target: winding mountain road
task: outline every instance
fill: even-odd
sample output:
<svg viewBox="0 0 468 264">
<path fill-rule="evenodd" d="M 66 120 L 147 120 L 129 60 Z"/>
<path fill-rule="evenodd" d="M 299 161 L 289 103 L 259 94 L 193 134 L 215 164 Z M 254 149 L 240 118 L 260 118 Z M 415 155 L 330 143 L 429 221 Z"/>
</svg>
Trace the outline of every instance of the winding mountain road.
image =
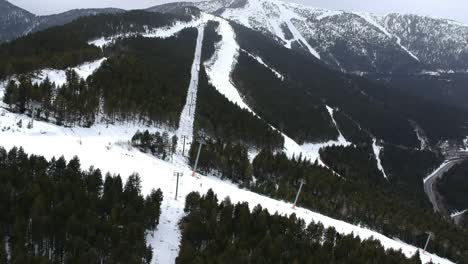
<svg viewBox="0 0 468 264">
<path fill-rule="evenodd" d="M 439 179 L 449 170 L 455 165 L 463 161 L 465 159 L 461 158 L 455 158 L 446 161 L 437 169 L 424 179 L 424 190 L 433 206 L 434 212 L 439 212 L 441 211 L 441 207 L 438 202 L 437 195 L 435 189 L 434 183 Z"/>
</svg>

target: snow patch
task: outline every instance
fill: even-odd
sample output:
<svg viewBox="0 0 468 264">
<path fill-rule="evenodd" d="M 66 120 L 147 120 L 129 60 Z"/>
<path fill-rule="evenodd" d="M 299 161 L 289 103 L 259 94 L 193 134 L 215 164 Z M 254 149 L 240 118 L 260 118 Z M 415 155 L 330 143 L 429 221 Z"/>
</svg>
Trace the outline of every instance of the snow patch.
<svg viewBox="0 0 468 264">
<path fill-rule="evenodd" d="M 58 86 L 63 86 L 66 82 L 66 70 L 44 69 L 39 71 L 35 77 L 31 80 L 35 84 L 39 84 L 43 82 L 47 78 Z M 69 70 L 73 70 L 77 73 L 80 78 L 86 79 L 96 71 L 102 64 L 107 58 L 102 58 L 95 61 L 85 63 L 81 65 L 67 69 Z"/>
<path fill-rule="evenodd" d="M 377 161 L 377 166 L 378 168 L 382 173 L 385 178 L 386 179 L 388 180 L 387 174 L 386 174 L 381 161 L 380 157 L 380 153 L 383 148 L 382 146 L 379 146 L 378 147 L 376 138 L 373 138 L 373 144 L 372 146 L 375 157 Z"/>
<path fill-rule="evenodd" d="M 202 13 L 202 15 L 197 19 L 192 19 L 192 20 L 188 22 L 184 22 L 178 21 L 173 24 L 173 25 L 160 28 L 156 28 L 152 30 L 148 30 L 147 32 L 142 34 L 143 37 L 154 38 L 166 38 L 171 37 L 175 35 L 185 29 L 190 28 L 194 28 L 198 27 L 203 23 L 205 18 Z"/>
<path fill-rule="evenodd" d="M 343 11 L 326 10 L 324 10 L 322 14 L 316 17 L 316 20 L 320 20 L 319 21 L 329 17 L 340 15 L 344 13 Z"/>
<path fill-rule="evenodd" d="M 174 36 L 183 30 L 187 28 L 195 28 L 199 26 L 204 22 L 206 17 L 202 14 L 198 19 L 192 18 L 189 22 L 181 21 L 177 21 L 174 23 L 172 25 L 158 28 L 151 28 L 153 29 L 146 28 L 145 32 L 130 32 L 123 34 L 118 34 L 111 36 L 107 37 L 103 37 L 96 39 L 88 41 L 88 45 L 93 45 L 101 48 L 113 44 L 116 40 L 140 35 L 144 37 L 151 38 L 168 38 Z"/>
<path fill-rule="evenodd" d="M 279 72 L 268 65 L 258 56 L 252 54 L 243 49 L 242 50 L 242 51 L 252 58 L 256 60 L 256 61 L 264 66 L 276 75 L 276 77 L 282 81 L 284 81 L 284 76 L 281 74 Z"/>
<path fill-rule="evenodd" d="M 468 209 L 466 209 L 464 210 L 459 212 L 457 211 L 451 214 L 450 217 L 453 218 L 460 216 L 466 213 L 467 211 L 468 213 Z"/>
<path fill-rule="evenodd" d="M 350 146 L 352 143 L 346 140 L 344 136 L 342 134 L 336 121 L 334 117 L 334 109 L 327 105 L 326 104 L 326 108 L 334 125 L 337 130 L 339 134 L 338 139 L 320 143 L 307 143 L 302 145 L 301 147 L 305 152 L 308 158 L 309 158 L 313 161 L 318 159 L 319 164 L 324 165 L 326 165 L 321 161 L 319 151 L 323 148 L 333 146 Z"/>
</svg>

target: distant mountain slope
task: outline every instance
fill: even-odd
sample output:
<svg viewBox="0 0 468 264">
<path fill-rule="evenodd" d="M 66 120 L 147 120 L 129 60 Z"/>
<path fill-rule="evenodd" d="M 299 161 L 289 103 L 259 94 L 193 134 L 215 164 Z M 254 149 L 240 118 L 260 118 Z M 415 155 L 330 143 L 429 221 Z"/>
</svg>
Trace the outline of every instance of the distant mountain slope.
<svg viewBox="0 0 468 264">
<path fill-rule="evenodd" d="M 105 13 L 114 13 L 123 12 L 123 10 L 114 8 L 94 9 L 75 9 L 63 13 L 45 16 L 37 16 L 12 4 L 5 0 L 0 0 L 0 43 L 11 40 L 31 32 L 39 31 L 54 26 L 63 25 L 72 21 L 80 17 Z"/>
<path fill-rule="evenodd" d="M 29 31 L 34 24 L 36 17 L 35 15 L 27 11 L 17 7 L 4 0 L 0 0 L 0 42 L 12 39 L 24 34 Z"/>
<path fill-rule="evenodd" d="M 446 19 L 437 19 L 423 16 L 391 14 L 381 16 L 365 13 L 355 13 L 314 8 L 276 0 L 216 0 L 212 1 L 171 3 L 151 8 L 148 11 L 166 12 L 180 7 L 193 5 L 206 12 L 211 12 L 260 32 L 273 38 L 288 48 L 300 49 L 320 59 L 333 68 L 349 72 L 377 72 L 381 73 L 402 72 L 419 72 L 423 70 L 441 70 L 466 71 L 468 67 L 468 26 Z"/>
</svg>

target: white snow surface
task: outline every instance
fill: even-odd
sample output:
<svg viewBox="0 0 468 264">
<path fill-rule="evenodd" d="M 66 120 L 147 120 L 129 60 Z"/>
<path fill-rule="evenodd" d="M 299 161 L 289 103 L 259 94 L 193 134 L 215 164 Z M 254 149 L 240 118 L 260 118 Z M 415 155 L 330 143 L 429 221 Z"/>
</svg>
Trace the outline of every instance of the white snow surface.
<svg viewBox="0 0 468 264">
<path fill-rule="evenodd" d="M 235 39 L 235 33 L 229 22 L 224 19 L 209 15 L 206 15 L 211 17 L 211 19 L 220 23 L 217 29 L 218 34 L 222 36 L 222 39 L 216 45 L 216 50 L 212 58 L 205 62 L 206 72 L 210 83 L 223 95 L 230 101 L 243 109 L 245 109 L 253 113 L 250 107 L 243 101 L 242 97 L 231 81 L 231 74 L 237 61 L 240 49 Z"/>
<path fill-rule="evenodd" d="M 66 70 L 48 69 L 43 69 L 38 72 L 32 80 L 34 84 L 41 83 L 48 77 L 50 81 L 54 83 L 59 86 L 65 85 L 66 81 Z M 95 61 L 87 62 L 76 67 L 68 68 L 73 70 L 77 73 L 80 78 L 86 79 L 98 69 L 107 58 L 102 58 Z"/>
<path fill-rule="evenodd" d="M 377 162 L 377 166 L 378 168 L 382 173 L 385 178 L 385 179 L 389 180 L 388 179 L 387 175 L 383 167 L 380 157 L 380 153 L 383 148 L 382 146 L 377 145 L 377 141 L 376 138 L 373 138 L 373 144 L 372 146 L 375 157 Z"/>
<path fill-rule="evenodd" d="M 124 180 L 135 171 L 141 176 L 143 193 L 148 195 L 152 188 L 159 188 L 163 191 L 164 197 L 162 204 L 161 222 L 153 235 L 149 235 L 148 242 L 152 244 L 155 251 L 154 263 L 173 263 L 177 255 L 180 241 L 180 233 L 177 223 L 183 215 L 184 197 L 193 190 L 204 194 L 208 189 L 213 189 L 220 199 L 229 196 L 234 203 L 241 202 L 248 202 L 251 209 L 258 204 L 267 209 L 272 213 L 278 212 L 283 215 L 289 215 L 294 213 L 308 224 L 312 221 L 321 223 L 326 227 L 334 227 L 341 234 L 354 234 L 363 239 L 372 238 L 379 240 L 386 249 L 401 249 L 404 254 L 409 257 L 419 250 L 415 247 L 387 237 L 364 227 L 353 225 L 301 208 L 292 209 L 291 202 L 279 201 L 242 189 L 237 186 L 214 177 L 202 176 L 198 179 L 189 175 L 191 170 L 185 163 L 185 159 L 179 156 L 175 156 L 172 162 L 162 161 L 149 154 L 143 153 L 124 143 L 130 139 L 137 130 L 148 129 L 153 132 L 164 130 L 164 128 L 140 126 L 136 124 L 108 125 L 95 125 L 90 128 L 66 128 L 36 120 L 32 129 L 22 128 L 13 128 L 19 119 L 29 120 L 27 116 L 15 114 L 4 111 L 0 116 L 0 145 L 8 149 L 17 146 L 23 147 L 27 153 L 32 154 L 42 155 L 49 159 L 53 157 L 64 156 L 67 160 L 78 155 L 83 168 L 93 166 L 105 173 L 120 174 Z M 422 262 L 426 263 L 431 260 L 436 263 L 453 263 L 429 253 L 420 255 Z M 178 201 L 174 200 L 176 178 L 172 175 L 176 171 L 184 172 L 184 176 L 180 180 Z"/>
<path fill-rule="evenodd" d="M 185 149 L 189 150 L 191 145 L 193 141 L 193 128 L 196 106 L 198 85 L 201 54 L 204 32 L 204 25 L 200 25 L 198 28 L 198 34 L 196 42 L 196 48 L 194 54 L 194 60 L 191 69 L 191 77 L 189 85 L 187 92 L 186 102 L 181 114 L 179 122 L 179 128 L 177 134 L 179 141 L 178 148 L 181 152 L 183 147 L 184 142 L 181 138 L 186 137 L 185 145 L 186 143 Z"/>
<path fill-rule="evenodd" d="M 205 22 L 207 17 L 203 13 L 197 18 L 193 17 L 189 22 L 181 21 L 176 21 L 171 25 L 163 27 L 157 28 L 147 28 L 145 32 L 130 32 L 123 34 L 118 34 L 111 36 L 107 37 L 103 37 L 96 39 L 88 41 L 88 44 L 97 46 L 101 48 L 113 44 L 117 40 L 123 38 L 141 35 L 141 36 L 149 38 L 162 38 L 162 39 L 174 36 L 183 30 L 187 28 L 194 28 L 198 27 Z"/>
<path fill-rule="evenodd" d="M 290 48 L 293 41 L 297 41 L 304 45 L 311 54 L 320 60 L 320 55 L 308 42 L 300 32 L 294 23 L 300 21 L 305 23 L 306 18 L 294 12 L 295 4 L 274 0 L 249 0 L 243 8 L 229 8 L 225 9 L 221 16 L 227 19 L 235 21 L 249 28 L 263 27 L 274 35 L 281 39 L 285 47 Z M 292 39 L 288 39 L 280 26 L 287 26 L 293 37 Z"/>
<path fill-rule="evenodd" d="M 334 109 L 326 104 L 326 108 L 329 114 L 331 119 L 337 130 L 339 134 L 338 139 L 325 142 L 317 143 L 307 143 L 302 145 L 301 147 L 303 150 L 307 158 L 313 161 L 318 160 L 319 164 L 324 165 L 326 165 L 321 161 L 320 157 L 319 152 L 321 148 L 332 146 L 350 146 L 352 143 L 346 140 L 342 134 L 336 121 L 334 117 Z"/>
<path fill-rule="evenodd" d="M 450 217 L 452 218 L 465 214 L 467 211 L 468 213 L 468 209 L 465 209 L 465 210 L 458 212 L 458 211 L 451 214 Z"/>
</svg>

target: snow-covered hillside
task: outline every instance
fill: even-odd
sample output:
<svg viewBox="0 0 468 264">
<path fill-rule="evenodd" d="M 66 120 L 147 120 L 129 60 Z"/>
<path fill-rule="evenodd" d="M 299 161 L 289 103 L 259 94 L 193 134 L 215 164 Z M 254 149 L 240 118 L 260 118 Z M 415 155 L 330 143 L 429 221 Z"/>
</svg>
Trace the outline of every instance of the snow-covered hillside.
<svg viewBox="0 0 468 264">
<path fill-rule="evenodd" d="M 83 167 L 95 166 L 103 171 L 121 175 L 124 179 L 134 172 L 139 173 L 142 179 L 143 192 L 147 194 L 154 188 L 161 188 L 164 194 L 162 209 L 161 222 L 157 232 L 149 240 L 156 251 L 155 263 L 173 263 L 178 253 L 178 247 L 180 236 L 177 222 L 183 216 L 184 196 L 192 191 L 206 192 L 211 187 L 220 199 L 229 196 L 233 202 L 249 202 L 251 208 L 258 204 L 272 212 L 277 212 L 287 215 L 295 213 L 307 222 L 313 221 L 322 223 L 326 227 L 334 226 L 339 233 L 347 234 L 352 233 L 363 238 L 368 238 L 372 237 L 381 241 L 385 248 L 401 249 L 408 257 L 416 252 L 417 248 L 396 240 L 389 238 L 365 228 L 348 224 L 302 208 L 292 209 L 290 203 L 271 199 L 240 188 L 233 184 L 208 176 L 203 176 L 199 179 L 191 177 L 190 169 L 185 163 L 185 159 L 180 156 L 175 156 L 172 162 L 166 162 L 132 148 L 128 145 L 128 141 L 138 129 L 148 129 L 153 132 L 166 129 L 159 127 L 147 127 L 137 124 L 103 125 L 95 125 L 90 128 L 66 128 L 35 120 L 33 129 L 17 126 L 18 120 L 28 121 L 30 117 L 11 113 L 5 110 L 1 110 L 0 117 L 0 146 L 8 149 L 17 146 L 23 147 L 28 153 L 42 155 L 48 158 L 63 156 L 69 160 L 75 155 L 79 157 Z M 424 253 L 420 255 L 424 264 L 431 260 L 436 263 L 452 263 L 449 261 L 430 254 Z M 180 184 L 178 201 L 175 200 L 175 179 L 173 172 L 184 172 Z"/>
<path fill-rule="evenodd" d="M 449 20 L 413 15 L 401 15 L 397 14 L 379 15 L 328 10 L 320 8 L 315 8 L 277 0 L 258 0 L 234 1 L 214 0 L 212 1 L 174 3 L 148 9 L 148 10 L 166 12 L 172 9 L 191 5 L 233 21 L 272 37 L 288 48 L 300 48 L 337 69 L 350 72 L 385 72 L 406 71 L 419 72 L 423 69 L 430 70 L 443 70 L 464 71 L 468 70 L 468 26 Z"/>
<path fill-rule="evenodd" d="M 40 121 L 34 121 L 33 127 L 29 129 L 25 124 L 31 119 L 26 116 L 8 112 L 5 105 L 0 104 L 0 139 L 0 146 L 8 148 L 21 145 L 28 153 L 42 155 L 48 158 L 63 156 L 69 160 L 75 155 L 80 158 L 83 167 L 95 166 L 105 172 L 120 174 L 124 179 L 136 171 L 141 175 L 143 191 L 146 195 L 154 188 L 161 188 L 164 194 L 161 219 L 158 229 L 148 240 L 156 251 L 154 263 L 174 263 L 179 251 L 180 233 L 178 222 L 183 216 L 184 196 L 193 191 L 205 192 L 209 189 L 213 189 L 220 199 L 229 196 L 233 202 L 248 202 L 250 207 L 260 204 L 272 213 L 277 212 L 286 215 L 294 213 L 308 223 L 312 221 L 321 223 L 326 227 L 334 227 L 339 233 L 346 234 L 352 233 L 362 238 L 373 238 L 379 240 L 385 248 L 401 249 L 408 258 L 420 250 L 415 247 L 387 237 L 366 228 L 345 223 L 303 208 L 292 209 L 289 202 L 275 200 L 240 188 L 233 184 L 211 176 L 191 177 L 191 169 L 187 164 L 187 159 L 179 153 L 173 157 L 171 161 L 164 161 L 135 149 L 130 146 L 129 141 L 137 130 L 166 131 L 171 135 L 185 135 L 193 133 L 193 117 L 192 113 L 195 109 L 199 67 L 204 23 L 211 19 L 219 22 L 218 31 L 223 39 L 217 44 L 215 54 L 205 64 L 209 81 L 222 94 L 233 103 L 257 116 L 244 101 L 241 94 L 231 82 L 231 73 L 237 62 L 236 58 L 241 51 L 236 41 L 235 32 L 227 20 L 208 14 L 202 14 L 197 19 L 188 23 L 177 23 L 169 27 L 148 30 L 143 36 L 162 38 L 173 36 L 185 28 L 198 27 L 198 36 L 194 59 L 191 70 L 192 77 L 187 91 L 186 104 L 181 115 L 179 132 L 165 127 L 150 127 L 137 123 L 123 123 L 111 125 L 98 123 L 89 128 L 76 127 L 67 128 Z M 311 160 L 320 159 L 318 152 L 321 147 L 333 145 L 351 145 L 343 136 L 334 117 L 334 109 L 326 105 L 329 115 L 339 134 L 337 139 L 329 142 L 300 145 L 284 134 L 285 143 L 284 150 L 289 156 L 302 154 Z M 314 48 L 308 46 L 295 21 L 298 17 L 294 13 L 289 13 L 282 18 L 290 20 L 286 24 L 292 35 L 291 48 L 294 42 L 301 42 L 310 53 L 318 58 L 314 52 Z M 49 70 L 41 70 L 36 81 L 40 82 L 47 76 L 58 84 L 65 83 L 64 71 Z M 84 64 L 74 68 L 81 77 L 85 78 L 101 65 L 104 59 Z M 421 262 L 448 263 L 452 262 L 421 251 Z M 174 171 L 185 173 L 180 182 L 179 195 L 176 200 Z M 107 39 L 90 40 L 90 43 L 98 46 L 109 45 L 120 35 Z M 275 72 L 272 68 L 265 64 L 261 58 L 256 57 L 257 62 Z M 0 100 L 2 96 L 4 87 L 0 87 Z M 331 18 L 337 14 L 329 14 Z M 288 39 L 285 33 L 284 38 Z"/>
</svg>

